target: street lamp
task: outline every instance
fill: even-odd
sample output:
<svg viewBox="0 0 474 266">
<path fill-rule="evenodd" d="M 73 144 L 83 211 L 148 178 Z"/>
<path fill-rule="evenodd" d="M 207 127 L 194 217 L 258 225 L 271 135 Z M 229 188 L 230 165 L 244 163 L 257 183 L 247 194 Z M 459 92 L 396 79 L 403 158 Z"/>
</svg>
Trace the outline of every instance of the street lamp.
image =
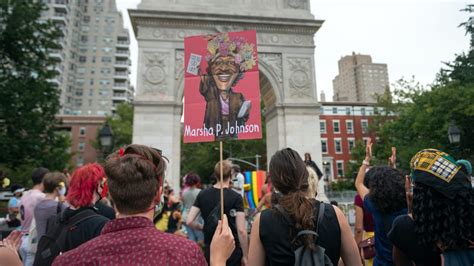
<svg viewBox="0 0 474 266">
<path fill-rule="evenodd" d="M 454 120 L 452 120 L 448 129 L 448 134 L 449 142 L 452 144 L 457 144 L 460 142 L 461 132 L 455 123 Z"/>
<path fill-rule="evenodd" d="M 105 153 L 111 149 L 113 145 L 113 133 L 111 128 L 109 124 L 106 122 L 102 128 L 99 133 L 99 139 L 104 157 L 105 159 Z"/>
</svg>

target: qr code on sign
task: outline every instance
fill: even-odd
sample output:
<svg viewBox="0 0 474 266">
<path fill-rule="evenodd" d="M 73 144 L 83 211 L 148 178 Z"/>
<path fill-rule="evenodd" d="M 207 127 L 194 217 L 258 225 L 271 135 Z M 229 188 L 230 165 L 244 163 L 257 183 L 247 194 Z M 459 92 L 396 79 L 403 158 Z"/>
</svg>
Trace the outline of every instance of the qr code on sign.
<svg viewBox="0 0 474 266">
<path fill-rule="evenodd" d="M 198 75 L 199 69 L 201 62 L 202 57 L 201 55 L 193 54 L 191 53 L 186 72 L 194 75 Z"/>
</svg>

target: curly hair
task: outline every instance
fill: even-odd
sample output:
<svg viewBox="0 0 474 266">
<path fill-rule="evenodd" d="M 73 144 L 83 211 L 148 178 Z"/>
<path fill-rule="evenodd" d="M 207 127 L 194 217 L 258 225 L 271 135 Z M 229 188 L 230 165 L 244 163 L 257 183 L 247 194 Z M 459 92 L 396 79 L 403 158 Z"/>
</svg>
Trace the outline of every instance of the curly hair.
<svg viewBox="0 0 474 266">
<path fill-rule="evenodd" d="M 407 207 L 406 203 L 404 183 L 405 179 L 401 173 L 401 172 L 396 169 L 386 166 L 379 167 L 372 167 L 366 174 L 366 176 L 369 180 L 369 185 L 370 191 L 368 195 L 377 210 L 382 213 L 390 213 L 401 210 Z"/>
<path fill-rule="evenodd" d="M 413 197 L 413 207 L 414 229 L 418 236 L 419 244 L 427 247 L 431 247 L 435 250 L 440 247 L 441 250 L 458 249 L 466 249 L 470 245 L 469 241 L 474 239 L 474 215 L 473 208 L 470 204 L 474 195 L 473 189 L 468 195 L 468 199 L 457 195 L 454 199 L 447 198 L 432 188 L 420 183 L 416 183 L 414 188 Z"/>
</svg>

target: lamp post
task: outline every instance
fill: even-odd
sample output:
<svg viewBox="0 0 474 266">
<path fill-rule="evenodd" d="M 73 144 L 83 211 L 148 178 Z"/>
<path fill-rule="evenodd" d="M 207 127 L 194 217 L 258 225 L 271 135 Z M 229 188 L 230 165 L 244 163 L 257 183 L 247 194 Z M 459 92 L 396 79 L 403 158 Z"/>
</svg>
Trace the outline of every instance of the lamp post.
<svg viewBox="0 0 474 266">
<path fill-rule="evenodd" d="M 460 142 L 461 132 L 455 123 L 455 122 L 456 121 L 452 120 L 448 129 L 448 134 L 449 142 L 452 144 L 459 144 Z"/>
<path fill-rule="evenodd" d="M 102 149 L 102 155 L 104 160 L 107 154 L 113 146 L 113 133 L 111 128 L 109 124 L 106 122 L 99 132 L 99 139 Z"/>
</svg>

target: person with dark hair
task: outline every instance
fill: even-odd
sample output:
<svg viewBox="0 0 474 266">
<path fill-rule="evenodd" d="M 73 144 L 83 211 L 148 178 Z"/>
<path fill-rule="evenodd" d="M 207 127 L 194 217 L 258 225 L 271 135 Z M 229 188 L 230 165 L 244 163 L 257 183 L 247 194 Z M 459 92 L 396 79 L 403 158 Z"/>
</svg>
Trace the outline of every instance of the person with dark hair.
<svg viewBox="0 0 474 266">
<path fill-rule="evenodd" d="M 407 213 L 407 208 L 405 199 L 404 178 L 400 171 L 388 166 L 373 167 L 367 171 L 372 157 L 372 144 L 369 138 L 366 148 L 366 156 L 359 170 L 355 183 L 357 191 L 363 201 L 364 207 L 368 212 L 372 214 L 374 220 L 375 240 L 375 245 L 376 255 L 373 262 L 373 266 L 382 265 L 393 265 L 392 252 L 392 244 L 388 239 L 387 235 L 392 226 L 393 221 L 396 217 Z M 366 176 L 369 178 L 369 186 L 364 185 Z M 392 151 L 391 164 L 394 165 L 394 156 Z"/>
<path fill-rule="evenodd" d="M 111 155 L 105 161 L 105 171 L 107 175 L 107 182 L 111 198 L 118 214 L 116 219 L 107 223 L 102 230 L 101 235 L 76 248 L 57 257 L 52 265 L 134 265 L 138 264 L 149 265 L 205 265 L 205 260 L 198 246 L 194 243 L 184 238 L 162 232 L 156 229 L 153 223 L 153 219 L 157 206 L 161 204 L 166 164 L 166 158 L 161 155 L 161 151 L 142 145 L 132 144 Z"/>
<path fill-rule="evenodd" d="M 24 265 L 32 265 L 34 258 L 34 253 L 31 249 L 28 241 L 30 229 L 34 216 L 34 210 L 38 202 L 39 202 L 46 196 L 43 192 L 44 188 L 42 183 L 43 177 L 50 171 L 46 168 L 40 167 L 34 170 L 31 177 L 33 184 L 33 188 L 25 193 L 21 199 L 19 206 L 20 213 L 20 217 L 22 221 L 22 229 L 23 234 L 21 246 L 19 251 L 23 261 Z"/>
<path fill-rule="evenodd" d="M 310 153 L 305 153 L 304 156 L 305 157 L 304 161 L 305 165 L 306 165 L 310 167 L 314 170 L 318 177 L 318 179 L 322 179 L 320 178 L 324 175 L 323 174 L 319 168 L 316 164 L 312 159 Z"/>
<path fill-rule="evenodd" d="M 197 187 L 201 184 L 200 177 L 196 173 L 190 172 L 185 177 L 185 184 L 188 188 L 183 194 L 183 202 L 184 206 L 183 219 L 186 222 L 189 213 L 197 197 L 201 190 Z M 204 236 L 202 230 L 198 230 L 186 225 L 184 225 L 186 229 L 188 237 L 191 241 L 197 242 L 203 245 L 204 243 Z M 198 223 L 203 224 L 204 222 L 200 216 L 198 219 Z"/>
<path fill-rule="evenodd" d="M 419 152 L 413 157 L 410 164 L 411 168 L 411 175 L 406 177 L 406 184 L 407 204 L 411 206 L 409 214 L 397 217 L 389 234 L 390 239 L 394 246 L 394 260 L 398 265 L 412 263 L 419 265 L 441 265 L 441 252 L 443 256 L 444 265 L 474 265 L 474 249 L 472 249 L 474 241 L 474 192 L 471 186 L 470 180 L 459 163 L 450 155 L 435 149 L 427 149 Z"/>
<path fill-rule="evenodd" d="M 187 217 L 187 225 L 198 230 L 203 230 L 204 234 L 205 250 L 205 255 L 208 262 L 210 261 L 210 246 L 213 234 L 216 229 L 220 214 L 220 189 L 223 188 L 224 192 L 224 212 L 227 216 L 229 220 L 229 225 L 233 233 L 235 241 L 235 250 L 227 261 L 227 265 L 247 265 L 248 244 L 246 223 L 242 197 L 237 193 L 229 188 L 229 182 L 231 178 L 232 168 L 232 163 L 228 160 L 222 161 L 222 170 L 223 180 L 221 183 L 220 176 L 221 172 L 220 167 L 220 162 L 216 163 L 214 170 L 215 175 L 219 181 L 212 187 L 202 190 L 198 195 Z M 201 213 L 204 220 L 204 225 L 194 222 L 198 218 Z"/>
<path fill-rule="evenodd" d="M 66 192 L 66 176 L 61 173 L 57 172 L 46 173 L 43 180 L 44 192 L 46 196 L 36 206 L 34 212 L 34 216 L 36 224 L 37 234 L 37 238 L 39 239 L 46 233 L 47 220 L 51 217 L 58 214 L 63 211 L 67 207 L 59 199 L 65 200 L 64 199 Z"/>
<path fill-rule="evenodd" d="M 249 259 L 249 265 L 295 265 L 295 259 L 294 250 L 304 245 L 308 250 L 315 251 L 317 247 L 322 247 L 326 256 L 330 259 L 333 265 L 337 265 L 341 256 L 345 265 L 360 265 L 357 248 L 355 243 L 347 220 L 340 209 L 316 200 L 309 193 L 308 173 L 305 164 L 296 151 L 287 148 L 277 152 L 272 156 L 269 169 L 271 181 L 275 190 L 271 209 L 267 209 L 257 215 L 252 226 Z M 305 235 L 297 239 L 297 234 L 304 230 L 315 231 L 319 236 L 317 240 L 313 235 Z M 323 208 L 321 224 L 317 224 L 320 208 Z"/>
</svg>

